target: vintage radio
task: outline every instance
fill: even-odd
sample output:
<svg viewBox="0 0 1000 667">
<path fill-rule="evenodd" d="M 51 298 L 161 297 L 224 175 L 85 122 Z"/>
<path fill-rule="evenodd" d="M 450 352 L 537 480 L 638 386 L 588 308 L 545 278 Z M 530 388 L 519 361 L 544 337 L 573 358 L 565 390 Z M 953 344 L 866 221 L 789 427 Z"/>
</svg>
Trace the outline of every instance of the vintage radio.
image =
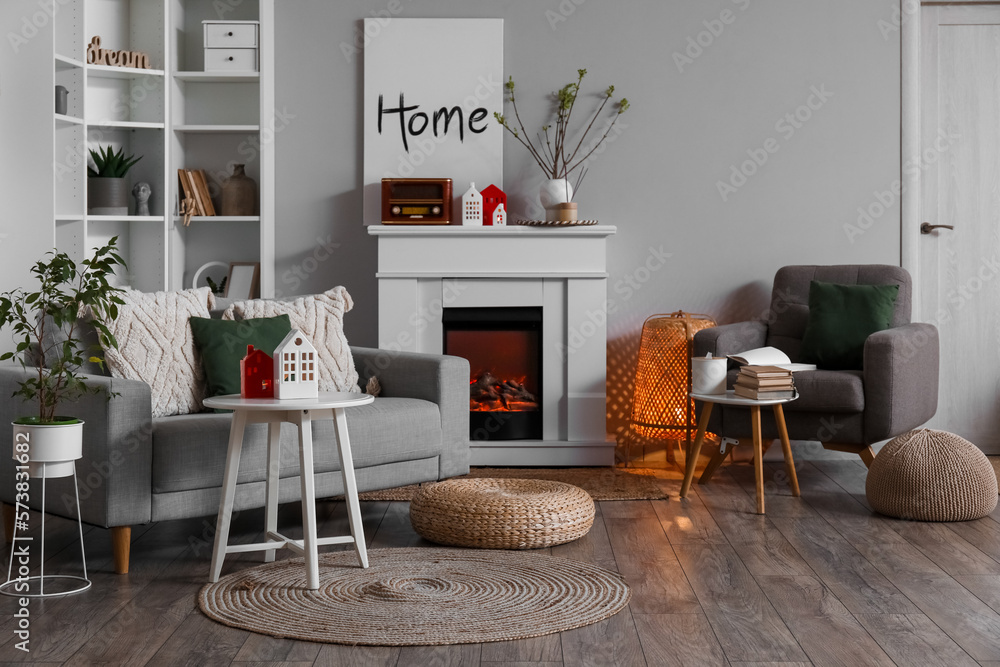
<svg viewBox="0 0 1000 667">
<path fill-rule="evenodd" d="M 437 178 L 402 178 L 398 179 L 382 179 L 382 224 L 450 224 L 452 204 L 452 180 Z"/>
</svg>

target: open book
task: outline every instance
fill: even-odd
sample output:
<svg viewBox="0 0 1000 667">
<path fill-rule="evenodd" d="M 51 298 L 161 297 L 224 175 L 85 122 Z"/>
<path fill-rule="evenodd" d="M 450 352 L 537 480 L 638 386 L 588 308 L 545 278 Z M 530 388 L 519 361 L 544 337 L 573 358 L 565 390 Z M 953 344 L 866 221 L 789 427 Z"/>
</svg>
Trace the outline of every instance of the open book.
<svg viewBox="0 0 1000 667">
<path fill-rule="evenodd" d="M 741 365 L 770 365 L 794 372 L 816 370 L 816 364 L 800 363 L 792 363 L 787 355 L 776 348 L 768 346 L 751 350 L 727 356 Z"/>
</svg>

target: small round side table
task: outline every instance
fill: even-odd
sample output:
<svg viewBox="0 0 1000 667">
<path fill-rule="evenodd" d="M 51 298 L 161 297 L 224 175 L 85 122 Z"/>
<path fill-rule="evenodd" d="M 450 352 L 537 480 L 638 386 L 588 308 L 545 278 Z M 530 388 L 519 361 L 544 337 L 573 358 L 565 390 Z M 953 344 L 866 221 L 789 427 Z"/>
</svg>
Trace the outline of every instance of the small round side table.
<svg viewBox="0 0 1000 667">
<path fill-rule="evenodd" d="M 750 407 L 753 439 L 756 492 L 756 513 L 765 514 L 763 471 L 763 453 L 760 411 L 761 407 L 772 407 L 780 438 L 789 481 L 793 496 L 799 496 L 800 492 L 782 408 L 782 404 L 795 400 L 798 396 L 790 398 L 764 399 L 751 399 L 736 395 L 731 389 L 724 394 L 703 394 L 691 392 L 689 397 L 704 403 L 699 420 L 696 438 L 687 450 L 685 474 L 680 493 L 681 499 L 687 496 L 694 475 L 696 463 L 702 446 L 713 405 L 717 404 Z M 705 483 L 715 469 L 711 463 L 699 483 Z M 720 457 L 712 457 L 715 463 L 721 462 Z"/>
<path fill-rule="evenodd" d="M 18 480 L 42 479 L 42 489 L 40 510 L 41 516 L 39 575 L 21 576 L 22 570 L 30 575 L 31 548 L 35 537 L 18 536 L 19 529 L 26 531 L 28 510 L 26 497 L 24 503 L 20 502 L 20 491 L 14 505 L 15 519 L 7 581 L 0 586 L 0 594 L 15 597 L 38 598 L 60 597 L 85 592 L 93 584 L 88 578 L 75 462 L 83 455 L 78 440 L 75 446 L 67 447 L 58 432 L 63 426 L 33 427 L 34 441 L 30 443 L 27 464 L 18 460 L 16 449 L 18 424 L 15 423 L 15 459 L 20 464 L 16 466 Z M 46 480 L 73 476 L 83 576 L 63 574 L 45 574 L 45 516 Z M 56 590 L 45 591 L 46 582 L 56 583 Z M 33 581 L 38 583 L 37 592 L 31 590 Z M 18 564 L 18 573 L 13 572 L 15 560 Z M 27 584 L 27 591 L 21 590 L 23 584 Z M 83 421 L 73 425 L 82 427 Z"/>
</svg>

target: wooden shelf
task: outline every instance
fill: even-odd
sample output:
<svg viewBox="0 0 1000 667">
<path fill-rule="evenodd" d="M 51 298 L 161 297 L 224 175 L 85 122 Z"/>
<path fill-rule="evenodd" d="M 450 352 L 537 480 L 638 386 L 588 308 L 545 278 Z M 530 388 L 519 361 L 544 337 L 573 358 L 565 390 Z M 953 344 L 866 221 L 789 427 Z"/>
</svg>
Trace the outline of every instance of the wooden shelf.
<svg viewBox="0 0 1000 667">
<path fill-rule="evenodd" d="M 102 222 L 163 222 L 166 216 L 146 216 L 124 215 L 86 215 L 87 221 Z"/>
<path fill-rule="evenodd" d="M 219 216 L 192 216 L 189 222 L 260 222 L 260 216 Z M 181 216 L 174 216 L 174 221 L 179 221 L 184 218 Z"/>
<path fill-rule="evenodd" d="M 84 63 L 80 60 L 56 54 L 54 56 L 56 70 L 66 70 L 76 68 L 84 68 Z"/>
<path fill-rule="evenodd" d="M 260 129 L 260 125 L 240 125 L 218 124 L 202 125 L 179 125 L 172 127 L 175 132 L 189 133 L 193 134 L 216 133 L 258 133 Z"/>
<path fill-rule="evenodd" d="M 86 216 L 83 214 L 55 214 L 55 222 L 63 222 L 82 221 Z"/>
<path fill-rule="evenodd" d="M 84 125 L 84 119 L 72 116 L 61 114 L 56 113 L 54 116 L 57 125 Z"/>
<path fill-rule="evenodd" d="M 104 120 L 87 120 L 86 123 L 89 127 L 97 127 L 113 129 L 159 129 L 161 130 L 165 128 L 165 124 L 161 122 L 118 121 Z"/>
<path fill-rule="evenodd" d="M 193 71 L 185 71 L 181 72 L 177 72 L 173 75 L 176 80 L 192 82 L 217 83 L 240 83 L 247 82 L 254 83 L 259 82 L 260 76 L 259 72 L 215 72 Z"/>
<path fill-rule="evenodd" d="M 165 74 L 163 70 L 134 68 L 100 65 L 85 65 L 88 76 L 99 78 L 122 79 L 130 79 L 148 76 L 156 76 L 161 77 Z"/>
</svg>

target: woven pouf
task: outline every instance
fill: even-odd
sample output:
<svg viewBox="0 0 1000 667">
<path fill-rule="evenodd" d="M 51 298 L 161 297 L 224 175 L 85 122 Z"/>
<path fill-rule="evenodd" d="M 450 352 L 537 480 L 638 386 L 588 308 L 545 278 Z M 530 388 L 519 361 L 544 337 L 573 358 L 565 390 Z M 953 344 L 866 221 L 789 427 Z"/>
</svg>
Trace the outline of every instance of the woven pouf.
<svg viewBox="0 0 1000 667">
<path fill-rule="evenodd" d="M 882 514 L 903 519 L 929 521 L 960 521 L 977 519 L 989 515 L 998 504 L 997 477 L 987 457 L 972 443 L 952 433 L 928 429 L 920 429 L 903 434 L 891 440 L 878 454 L 871 465 L 866 482 L 866 494 L 871 508 Z"/>
<path fill-rule="evenodd" d="M 594 523 L 595 507 L 591 496 L 581 488 L 561 482 L 527 479 L 482 478 L 478 479 L 455 479 L 423 486 L 412 499 L 410 507 L 410 521 L 416 532 L 429 541 L 445 545 L 492 549 L 537 549 L 573 541 L 585 535 Z"/>
</svg>

